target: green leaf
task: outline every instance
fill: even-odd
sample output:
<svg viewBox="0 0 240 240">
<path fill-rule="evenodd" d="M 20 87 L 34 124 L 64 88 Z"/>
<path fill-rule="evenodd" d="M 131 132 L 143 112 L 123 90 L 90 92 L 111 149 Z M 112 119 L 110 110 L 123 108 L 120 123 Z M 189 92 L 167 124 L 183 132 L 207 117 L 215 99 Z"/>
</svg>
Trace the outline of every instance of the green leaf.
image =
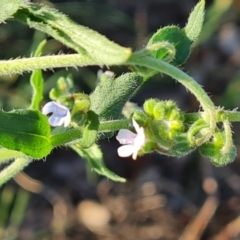
<svg viewBox="0 0 240 240">
<path fill-rule="evenodd" d="M 172 44 L 176 49 L 176 53 L 175 58 L 171 63 L 178 66 L 179 65 L 183 64 L 187 59 L 190 53 L 190 49 L 192 42 L 186 35 L 184 31 L 185 30 L 183 30 L 176 26 L 168 26 L 158 30 L 150 39 L 147 45 L 149 46 L 156 43 L 161 42 L 168 42 Z M 158 59 L 162 59 L 166 57 L 168 53 L 167 49 L 162 48 L 151 53 Z"/>
<path fill-rule="evenodd" d="M 98 119 L 98 115 L 92 111 L 88 111 L 87 116 L 88 114 L 88 122 L 84 129 L 83 130 L 83 134 L 80 145 L 81 145 L 81 148 L 88 148 L 92 146 L 95 142 L 97 138 L 98 132 L 99 123 Z"/>
<path fill-rule="evenodd" d="M 127 101 L 132 97 L 143 82 L 143 77 L 135 73 L 127 73 L 115 79 L 113 78 L 107 78 L 99 83 L 99 84 L 94 91 L 90 96 L 91 105 L 90 109 L 94 111 L 97 115 L 98 114 L 101 120 L 112 120 L 117 119 L 121 116 L 122 109 Z"/>
<path fill-rule="evenodd" d="M 107 65 L 124 63 L 131 55 L 131 49 L 122 47 L 116 43 L 112 42 L 105 37 L 98 33 L 94 31 L 83 26 L 77 24 L 72 21 L 65 15 L 59 12 L 55 9 L 50 8 L 45 6 L 34 4 L 29 4 L 23 9 L 21 9 L 13 16 L 17 19 L 27 24 L 31 27 L 46 33 L 61 42 L 65 45 L 73 49 L 77 52 L 82 55 L 87 55 L 93 59 L 93 63 L 96 62 Z"/>
<path fill-rule="evenodd" d="M 188 19 L 188 21 L 185 27 L 185 32 L 187 37 L 192 41 L 198 40 L 197 39 L 202 29 L 203 21 L 204 21 L 205 9 L 205 0 L 201 0 L 195 7 L 191 13 Z"/>
<path fill-rule="evenodd" d="M 29 108 L 32 109 L 39 110 L 41 101 L 42 101 L 43 96 L 43 92 L 44 80 L 42 74 L 42 70 L 39 69 L 32 72 L 30 79 L 30 82 L 33 89 L 33 94 L 31 104 Z M 37 57 L 41 55 L 43 48 L 46 43 L 46 40 L 45 40 L 40 43 L 35 52 L 34 56 Z"/>
<path fill-rule="evenodd" d="M 105 165 L 103 159 L 102 151 L 100 149 L 96 144 L 92 145 L 90 148 L 84 149 L 80 149 L 77 144 L 75 145 L 71 145 L 70 147 L 75 151 L 83 158 L 86 160 L 91 168 L 100 175 L 102 175 L 114 181 L 123 182 L 124 182 L 126 181 L 127 180 L 121 177 L 120 177 L 108 169 Z"/>
<path fill-rule="evenodd" d="M 19 8 L 21 8 L 24 4 L 25 6 L 25 1 L 23 0 L 1 0 L 0 7 L 0 23 L 1 23 L 10 18 L 12 18 L 13 14 L 15 14 Z"/>
<path fill-rule="evenodd" d="M 50 127 L 48 123 L 47 117 L 43 115 L 38 111 L 32 110 L 15 110 L 10 112 L 6 112 L 0 111 L 0 146 L 12 150 L 20 151 L 30 157 L 40 159 L 44 157 L 49 154 L 52 149 L 49 139 L 50 135 Z"/>
</svg>

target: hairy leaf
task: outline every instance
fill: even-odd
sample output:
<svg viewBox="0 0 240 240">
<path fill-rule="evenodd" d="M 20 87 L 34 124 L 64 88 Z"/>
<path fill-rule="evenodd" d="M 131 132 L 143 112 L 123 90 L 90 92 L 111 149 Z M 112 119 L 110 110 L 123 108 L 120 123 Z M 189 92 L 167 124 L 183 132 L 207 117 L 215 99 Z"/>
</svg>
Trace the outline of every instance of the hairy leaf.
<svg viewBox="0 0 240 240">
<path fill-rule="evenodd" d="M 10 18 L 12 18 L 13 14 L 26 3 L 25 2 L 24 0 L 1 0 L 0 5 L 0 23 L 1 23 Z"/>
<path fill-rule="evenodd" d="M 131 55 L 131 49 L 122 47 L 119 45 L 109 40 L 105 37 L 98 33 L 88 28 L 77 24 L 72 21 L 65 15 L 59 12 L 55 9 L 50 8 L 45 6 L 34 4 L 29 3 L 27 6 L 19 10 L 14 16 L 17 19 L 29 25 L 29 26 L 46 33 L 61 42 L 65 45 L 73 49 L 80 54 L 90 56 L 93 60 L 93 65 L 95 61 L 96 62 L 107 65 L 124 63 Z"/>
<path fill-rule="evenodd" d="M 198 40 L 197 39 L 202 29 L 203 22 L 204 20 L 205 0 L 201 0 L 195 7 L 189 16 L 187 24 L 185 28 L 185 32 L 188 38 L 192 41 Z"/>
<path fill-rule="evenodd" d="M 50 127 L 48 123 L 47 117 L 43 115 L 38 111 L 32 110 L 14 110 L 16 111 L 6 112 L 0 111 L 0 146 L 9 149 L 19 151 L 31 157 L 39 159 L 44 157 L 49 154 L 52 149 L 49 139 L 50 135 Z"/>
<path fill-rule="evenodd" d="M 105 165 L 103 159 L 102 150 L 101 152 L 100 148 L 95 144 L 90 147 L 91 148 L 83 149 L 79 148 L 78 145 L 71 145 L 70 147 L 75 151 L 83 158 L 86 160 L 91 168 L 100 175 L 102 175 L 114 181 L 123 182 L 127 181 L 124 178 L 120 177 L 108 169 Z"/>
</svg>

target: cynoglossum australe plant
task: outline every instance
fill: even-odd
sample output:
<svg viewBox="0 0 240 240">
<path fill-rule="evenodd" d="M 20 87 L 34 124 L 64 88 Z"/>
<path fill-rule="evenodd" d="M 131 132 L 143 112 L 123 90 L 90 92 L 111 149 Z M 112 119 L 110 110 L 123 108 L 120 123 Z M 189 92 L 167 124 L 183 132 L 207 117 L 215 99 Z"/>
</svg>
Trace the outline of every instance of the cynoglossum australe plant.
<svg viewBox="0 0 240 240">
<path fill-rule="evenodd" d="M 103 154 L 100 148 L 96 143 L 98 139 L 112 137 L 113 133 L 119 130 L 117 138 L 123 146 L 119 149 L 119 155 L 123 157 L 132 155 L 135 160 L 139 156 L 154 151 L 170 156 L 182 157 L 196 149 L 203 155 L 209 157 L 214 165 L 223 166 L 233 161 L 236 155 L 236 149 L 232 141 L 231 122 L 240 121 L 240 113 L 235 110 L 227 111 L 215 106 L 203 88 L 191 77 L 179 68 L 187 59 L 191 51 L 191 46 L 200 34 L 204 17 L 205 1 L 201 0 L 192 11 L 185 27 L 167 26 L 159 29 L 149 40 L 144 48 L 134 52 L 129 48 L 121 46 L 109 40 L 97 32 L 75 23 L 66 16 L 55 9 L 21 0 L 15 0 L 11 1 L 3 0 L 0 10 L 0 22 L 5 22 L 9 19 L 17 20 L 32 28 L 44 32 L 73 50 L 77 53 L 46 56 L 40 56 L 45 42 L 40 43 L 33 57 L 0 61 L 0 75 L 22 74 L 26 72 L 32 72 L 30 82 L 33 90 L 32 101 L 27 109 L 19 109 L 8 112 L 0 111 L 0 130 L 1 162 L 16 159 L 0 173 L 0 184 L 5 182 L 33 160 L 45 158 L 53 149 L 59 146 L 68 146 L 78 153 L 82 157 L 86 159 L 91 168 L 98 173 L 116 181 L 126 181 L 107 169 L 103 161 Z M 203 110 L 198 113 L 186 113 L 180 110 L 173 101 L 161 101 L 157 99 L 147 99 L 143 106 L 143 110 L 136 110 L 127 118 L 122 116 L 122 108 L 137 91 L 142 84 L 158 73 L 166 74 L 185 86 L 198 100 Z M 44 81 L 41 70 L 63 67 L 82 67 L 92 65 L 105 65 L 109 67 L 116 65 L 126 65 L 132 70 L 117 76 L 109 72 L 103 73 L 99 78 L 99 83 L 90 95 L 73 92 L 71 77 L 61 77 L 58 81 L 55 88 L 50 91 L 50 97 L 52 101 L 48 103 L 41 109 L 42 104 Z"/>
</svg>

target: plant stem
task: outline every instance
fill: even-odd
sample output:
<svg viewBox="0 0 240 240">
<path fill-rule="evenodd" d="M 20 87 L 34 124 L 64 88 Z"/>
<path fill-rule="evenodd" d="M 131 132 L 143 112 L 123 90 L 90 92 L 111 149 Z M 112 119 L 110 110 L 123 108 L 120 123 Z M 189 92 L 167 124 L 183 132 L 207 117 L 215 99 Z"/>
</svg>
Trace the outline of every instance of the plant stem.
<svg viewBox="0 0 240 240">
<path fill-rule="evenodd" d="M 225 118 L 228 119 L 229 122 L 240 122 L 240 112 L 236 111 L 229 111 L 221 110 L 219 114 L 217 111 L 217 122 L 222 122 L 222 116 L 223 114 Z M 198 112 L 196 113 L 188 113 L 184 114 L 185 118 L 185 122 L 191 123 L 197 120 L 202 116 L 200 115 L 204 115 L 204 112 Z"/>
<path fill-rule="evenodd" d="M 100 122 L 99 129 L 100 132 L 113 131 L 117 131 L 121 129 L 129 129 L 130 127 L 131 119 L 123 119 L 119 120 L 114 120 L 110 121 Z"/>
<path fill-rule="evenodd" d="M 52 135 L 50 139 L 52 146 L 55 147 L 66 144 L 71 143 L 69 142 L 80 140 L 82 136 L 83 132 L 83 130 L 79 128 L 73 128 L 63 133 Z M 99 133 L 104 132 L 110 132 L 117 131 L 121 129 L 128 129 L 131 127 L 129 126 L 130 120 L 128 119 L 122 119 L 120 120 L 116 120 L 110 121 L 100 122 L 99 129 Z"/>
<path fill-rule="evenodd" d="M 18 158 L 17 158 L 8 166 L 3 170 L 0 173 L 0 186 L 2 185 L 14 176 L 19 172 L 24 169 L 24 167 L 28 165 L 32 160 L 32 159 L 25 157 L 20 157 Z"/>
<path fill-rule="evenodd" d="M 20 74 L 27 71 L 27 72 L 32 71 L 39 69 L 50 69 L 64 67 L 80 67 L 92 65 L 100 65 L 103 63 L 94 61 L 92 58 L 78 54 L 70 54 L 66 55 L 62 55 L 48 56 L 37 57 L 25 58 L 10 60 L 0 61 L 0 75 Z"/>
<path fill-rule="evenodd" d="M 22 157 L 25 155 L 21 152 L 17 151 L 4 148 L 1 148 L 0 151 L 0 163 L 7 162 L 11 159 L 13 159 L 18 157 Z"/>
</svg>

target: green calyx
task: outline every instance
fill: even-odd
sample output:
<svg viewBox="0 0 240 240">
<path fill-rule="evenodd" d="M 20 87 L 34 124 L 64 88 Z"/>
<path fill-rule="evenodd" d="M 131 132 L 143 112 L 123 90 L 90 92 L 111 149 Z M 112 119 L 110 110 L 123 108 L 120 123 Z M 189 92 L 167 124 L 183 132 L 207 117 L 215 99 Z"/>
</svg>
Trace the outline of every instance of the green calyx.
<svg viewBox="0 0 240 240">
<path fill-rule="evenodd" d="M 144 127 L 144 131 L 149 143 L 144 147 L 144 152 L 149 150 L 153 151 L 154 150 L 163 154 L 170 155 L 178 156 L 190 151 L 189 147 L 190 145 L 187 140 L 186 133 L 183 138 L 184 129 L 185 131 L 183 115 L 180 110 L 173 101 L 160 101 L 157 99 L 150 99 L 145 102 L 143 106 L 144 112 L 138 110 L 134 112 L 133 119 L 137 121 L 140 126 Z M 177 152 L 175 146 L 179 141 L 183 149 L 182 149 Z M 178 136 L 181 135 L 181 138 Z"/>
</svg>

